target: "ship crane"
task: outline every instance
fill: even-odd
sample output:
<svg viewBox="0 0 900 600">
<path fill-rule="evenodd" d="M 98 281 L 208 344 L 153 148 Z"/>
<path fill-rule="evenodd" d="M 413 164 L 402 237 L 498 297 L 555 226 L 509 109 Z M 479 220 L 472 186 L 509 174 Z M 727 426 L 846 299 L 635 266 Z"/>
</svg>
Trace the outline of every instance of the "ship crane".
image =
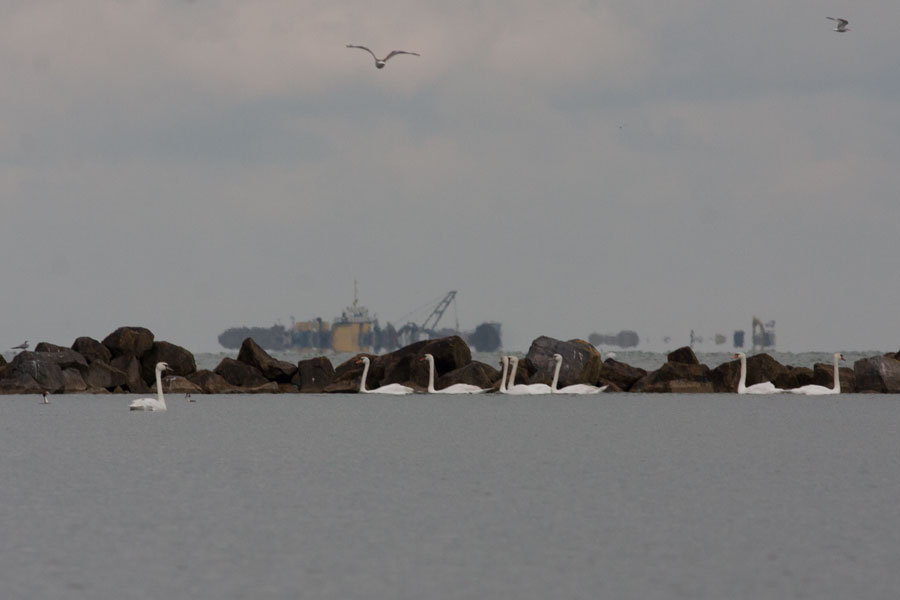
<svg viewBox="0 0 900 600">
<path fill-rule="evenodd" d="M 423 333 L 427 336 L 432 336 L 436 330 L 437 326 L 444 314 L 451 304 L 455 305 L 456 290 L 452 290 L 445 295 L 437 304 L 431 312 L 424 320 L 421 325 L 417 325 L 415 322 L 411 321 L 399 329 L 397 333 L 401 345 L 406 345 L 418 341 Z M 459 331 L 458 317 L 455 326 L 454 333 Z M 420 309 L 412 312 L 418 312 Z"/>
</svg>

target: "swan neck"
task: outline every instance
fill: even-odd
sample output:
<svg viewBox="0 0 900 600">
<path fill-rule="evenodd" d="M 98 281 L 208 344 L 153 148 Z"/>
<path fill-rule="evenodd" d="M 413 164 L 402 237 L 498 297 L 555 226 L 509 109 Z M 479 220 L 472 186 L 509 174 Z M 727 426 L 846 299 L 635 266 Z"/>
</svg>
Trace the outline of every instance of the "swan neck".
<svg viewBox="0 0 900 600">
<path fill-rule="evenodd" d="M 434 374 L 435 368 L 433 357 L 429 356 L 426 356 L 426 359 L 429 365 L 429 369 L 428 390 L 429 393 L 435 393 L 436 391 L 434 386 L 435 372 Z"/>
<path fill-rule="evenodd" d="M 834 384 L 833 389 L 838 393 L 840 393 L 839 368 L 839 355 L 835 354 L 833 362 L 834 366 L 834 370 L 833 374 Z"/>
<path fill-rule="evenodd" d="M 162 383 L 161 370 L 157 369 L 156 372 L 156 382 L 158 393 L 158 400 L 161 405 L 165 405 L 165 401 L 163 392 Z"/>
<path fill-rule="evenodd" d="M 561 368 L 562 360 L 560 359 L 554 359 L 556 363 L 554 371 L 554 375 L 552 381 L 551 387 L 551 391 L 554 392 L 558 391 L 557 389 L 559 376 Z"/>
<path fill-rule="evenodd" d="M 366 387 L 366 380 L 369 369 L 370 363 L 368 360 L 364 360 L 364 369 L 361 378 L 359 392 L 363 393 L 367 392 Z"/>
<path fill-rule="evenodd" d="M 502 359 L 502 368 L 501 381 L 499 391 L 504 394 L 507 390 L 506 380 L 508 372 L 509 360 L 505 355 Z"/>
<path fill-rule="evenodd" d="M 739 392 L 746 389 L 747 366 L 746 361 L 746 356 L 740 356 L 740 377 L 738 387 Z"/>
<path fill-rule="evenodd" d="M 510 358 L 510 374 L 509 378 L 508 389 L 515 387 L 515 379 L 518 363 L 518 358 L 514 356 Z"/>
</svg>

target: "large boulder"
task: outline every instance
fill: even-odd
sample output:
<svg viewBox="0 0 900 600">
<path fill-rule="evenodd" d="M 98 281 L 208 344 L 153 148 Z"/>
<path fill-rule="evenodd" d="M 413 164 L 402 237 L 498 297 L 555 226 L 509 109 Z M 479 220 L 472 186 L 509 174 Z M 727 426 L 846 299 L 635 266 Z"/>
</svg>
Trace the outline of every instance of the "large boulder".
<svg viewBox="0 0 900 600">
<path fill-rule="evenodd" d="M 164 341 L 156 341 L 141 359 L 141 376 L 148 385 L 155 385 L 155 367 L 158 362 L 166 362 L 170 369 L 163 375 L 170 374 L 184 377 L 196 372 L 196 362 L 192 353 L 180 346 Z"/>
<path fill-rule="evenodd" d="M 539 381 L 547 383 L 551 382 L 556 365 L 553 354 L 560 354 L 563 359 L 559 374 L 558 388 L 576 384 L 595 384 L 599 378 L 603 363 L 600 352 L 591 344 L 583 340 L 576 339 L 568 341 L 564 341 L 545 336 L 541 336 L 533 341 L 526 356 L 529 361 L 537 367 L 537 376 L 531 378 L 532 383 Z"/>
<path fill-rule="evenodd" d="M 64 348 L 54 344 L 46 342 L 39 342 L 34 349 L 35 352 L 56 352 Z"/>
<path fill-rule="evenodd" d="M 199 393 L 203 392 L 202 388 L 185 377 L 179 376 L 168 376 L 163 381 L 163 390 L 165 394 L 176 394 Z M 155 394 L 157 390 L 155 382 L 149 391 Z"/>
<path fill-rule="evenodd" d="M 748 386 L 763 382 L 773 382 L 782 373 L 788 369 L 765 352 L 747 358 L 747 372 L 746 385 Z M 717 392 L 736 392 L 740 376 L 740 362 L 738 359 L 721 364 L 710 372 L 710 381 L 712 381 Z"/>
<path fill-rule="evenodd" d="M 63 369 L 64 383 L 64 387 L 63 391 L 66 393 L 82 393 L 88 390 L 88 387 L 83 378 L 81 373 L 79 370 L 72 368 Z"/>
<path fill-rule="evenodd" d="M 290 381 L 297 386 L 300 392 L 307 393 L 320 393 L 324 391 L 326 387 L 334 381 L 335 377 L 335 370 L 329 359 L 325 357 L 317 357 L 315 358 L 299 361 L 297 367 L 297 371 Z"/>
<path fill-rule="evenodd" d="M 238 355 L 237 360 L 258 369 L 267 380 L 283 383 L 290 382 L 292 378 L 297 371 L 297 367 L 291 363 L 275 359 L 271 356 L 251 338 L 247 337 L 243 342 Z"/>
<path fill-rule="evenodd" d="M 886 356 L 876 356 L 857 360 L 854 364 L 855 384 L 857 392 L 876 392 L 896 394 L 900 392 L 900 360 Z M 844 374 L 841 370 L 842 389 Z"/>
<path fill-rule="evenodd" d="M 221 394 L 238 393 L 244 391 L 237 387 L 232 385 L 220 375 L 208 370 L 201 370 L 188 375 L 187 378 L 190 382 L 196 385 L 206 394 Z"/>
<path fill-rule="evenodd" d="M 141 393 L 148 392 L 150 389 L 142 376 L 141 362 L 131 354 L 124 354 L 112 359 L 109 366 L 125 373 L 126 379 L 124 386 L 129 392 L 136 393 Z"/>
<path fill-rule="evenodd" d="M 63 390 L 65 382 L 61 367 L 49 353 L 41 352 L 22 351 L 14 358 L 6 369 L 6 377 L 20 379 L 27 385 L 27 379 L 22 379 L 18 376 L 29 376 L 41 387 L 41 391 L 47 391 L 51 393 L 59 392 Z"/>
<path fill-rule="evenodd" d="M 706 365 L 685 363 L 686 362 L 667 362 L 659 369 L 648 374 L 633 384 L 629 390 L 631 392 L 654 392 L 671 391 L 672 386 L 662 385 L 673 381 L 703 383 L 709 383 L 709 391 L 714 391 L 709 375 L 710 370 Z M 677 384 L 683 388 L 685 384 Z"/>
<path fill-rule="evenodd" d="M 87 373 L 89 365 L 83 356 L 77 352 L 69 348 L 56 346 L 50 344 L 42 343 L 38 345 L 48 349 L 48 350 L 37 352 L 47 359 L 56 363 L 62 369 L 72 368 L 76 369 L 83 375 Z"/>
<path fill-rule="evenodd" d="M 685 346 L 675 350 L 668 354 L 667 358 L 667 362 L 671 362 L 695 365 L 700 365 L 699 361 L 696 356 L 691 347 Z"/>
<path fill-rule="evenodd" d="M 129 354 L 139 359 L 152 347 L 154 339 L 154 334 L 147 328 L 132 326 L 118 328 L 107 336 L 101 343 L 110 351 L 113 357 L 119 356 L 125 354 Z"/>
<path fill-rule="evenodd" d="M 620 390 L 627 391 L 631 388 L 633 384 L 647 375 L 647 371 L 640 368 L 631 366 L 623 362 L 616 361 L 615 359 L 609 358 L 602 365 L 597 383 L 604 385 L 609 383 L 613 384 Z"/>
<path fill-rule="evenodd" d="M 244 388 L 255 388 L 264 385 L 269 382 L 258 369 L 244 363 L 226 356 L 213 371 L 223 377 L 229 384 Z"/>
<path fill-rule="evenodd" d="M 363 356 L 367 356 L 370 360 L 370 368 L 367 377 L 367 388 L 374 388 L 379 386 L 384 374 L 384 367 L 378 356 L 367 354 L 357 354 L 335 368 L 334 380 L 324 388 L 325 393 L 350 393 L 359 391 L 361 377 L 365 367 L 359 359 Z"/>
<path fill-rule="evenodd" d="M 20 372 L 16 373 L 8 372 L 0 381 L 0 394 L 41 394 L 45 389 L 31 376 Z"/>
<path fill-rule="evenodd" d="M 811 383 L 829 388 L 833 388 L 834 384 L 834 364 L 816 363 L 813 368 L 813 379 Z M 856 390 L 856 377 L 853 369 L 845 367 L 839 367 L 839 380 L 842 393 L 854 393 Z"/>
<path fill-rule="evenodd" d="M 813 383 L 813 370 L 806 367 L 802 367 L 786 366 L 784 371 L 775 377 L 772 382 L 776 387 L 785 390 L 792 389 L 808 385 Z"/>
<path fill-rule="evenodd" d="M 435 385 L 435 389 L 440 390 L 455 384 L 462 383 L 478 386 L 483 389 L 489 389 L 493 387 L 495 383 L 499 383 L 501 373 L 489 365 L 477 361 L 473 361 L 461 368 L 448 372 L 436 380 Z"/>
<path fill-rule="evenodd" d="M 112 358 L 112 354 L 109 349 L 100 342 L 90 337 L 78 337 L 72 345 L 72 349 L 80 354 L 90 363 L 98 361 L 108 364 Z"/>
<path fill-rule="evenodd" d="M 111 391 L 117 389 L 126 387 L 128 382 L 128 377 L 126 373 L 105 363 L 99 361 L 95 361 L 89 365 L 89 369 L 87 374 L 83 376 L 85 382 L 89 388 L 94 389 L 100 388 Z"/>
</svg>

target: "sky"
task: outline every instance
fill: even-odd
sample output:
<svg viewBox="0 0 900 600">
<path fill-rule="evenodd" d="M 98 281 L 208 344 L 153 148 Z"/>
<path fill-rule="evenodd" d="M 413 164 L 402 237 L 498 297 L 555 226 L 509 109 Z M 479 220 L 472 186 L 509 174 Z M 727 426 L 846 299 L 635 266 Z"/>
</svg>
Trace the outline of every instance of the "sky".
<svg viewBox="0 0 900 600">
<path fill-rule="evenodd" d="M 892 0 L 724 3 L 698 0 L 639 6 L 630 1 L 439 0 L 349 0 L 2 0 L 0 34 L 0 345 L 47 341 L 67 346 L 83 334 L 100 339 L 121 325 L 140 325 L 195 352 L 218 351 L 217 335 L 227 327 L 335 317 L 352 301 L 355 279 L 361 301 L 385 324 L 454 289 L 461 328 L 499 320 L 506 349 L 523 350 L 540 334 L 565 339 L 636 330 L 647 348 L 664 350 L 688 343 L 691 329 L 703 336 L 750 328 L 752 318 L 775 321 L 779 351 L 900 349 L 900 72 L 900 45 L 896 41 L 900 4 Z M 394 57 L 379 71 L 368 54 L 344 45 L 365 44 L 381 56 L 396 48 L 422 54 Z M 847 17 L 851 31 L 837 34 L 825 16 Z"/>
</svg>

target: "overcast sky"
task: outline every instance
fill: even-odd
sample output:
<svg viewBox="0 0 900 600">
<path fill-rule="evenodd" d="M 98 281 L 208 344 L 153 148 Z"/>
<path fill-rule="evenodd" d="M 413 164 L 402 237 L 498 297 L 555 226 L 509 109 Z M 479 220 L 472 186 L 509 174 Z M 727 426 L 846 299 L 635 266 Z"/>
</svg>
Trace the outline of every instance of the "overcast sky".
<svg viewBox="0 0 900 600">
<path fill-rule="evenodd" d="M 656 349 L 688 343 L 691 328 L 703 336 L 749 328 L 753 314 L 776 322 L 779 350 L 898 350 L 900 341 L 900 4 L 893 0 L 728 3 L 692 0 L 643 4 L 631 1 L 435 0 L 266 0 L 0 0 L 0 282 L 0 321 L 4 348 L 28 339 L 69 345 L 79 335 L 101 338 L 120 325 L 141 325 L 194 351 L 217 350 L 217 335 L 227 327 L 334 317 L 352 300 L 354 278 L 364 303 L 384 324 L 455 288 L 460 326 L 502 321 L 506 349 L 523 350 L 539 334 L 567 339 L 633 328 Z M 377 71 L 369 54 L 343 46 L 364 43 L 380 55 L 399 48 L 422 54 L 395 57 Z M 851 32 L 836 34 L 826 16 L 846 16 Z"/>
</svg>

